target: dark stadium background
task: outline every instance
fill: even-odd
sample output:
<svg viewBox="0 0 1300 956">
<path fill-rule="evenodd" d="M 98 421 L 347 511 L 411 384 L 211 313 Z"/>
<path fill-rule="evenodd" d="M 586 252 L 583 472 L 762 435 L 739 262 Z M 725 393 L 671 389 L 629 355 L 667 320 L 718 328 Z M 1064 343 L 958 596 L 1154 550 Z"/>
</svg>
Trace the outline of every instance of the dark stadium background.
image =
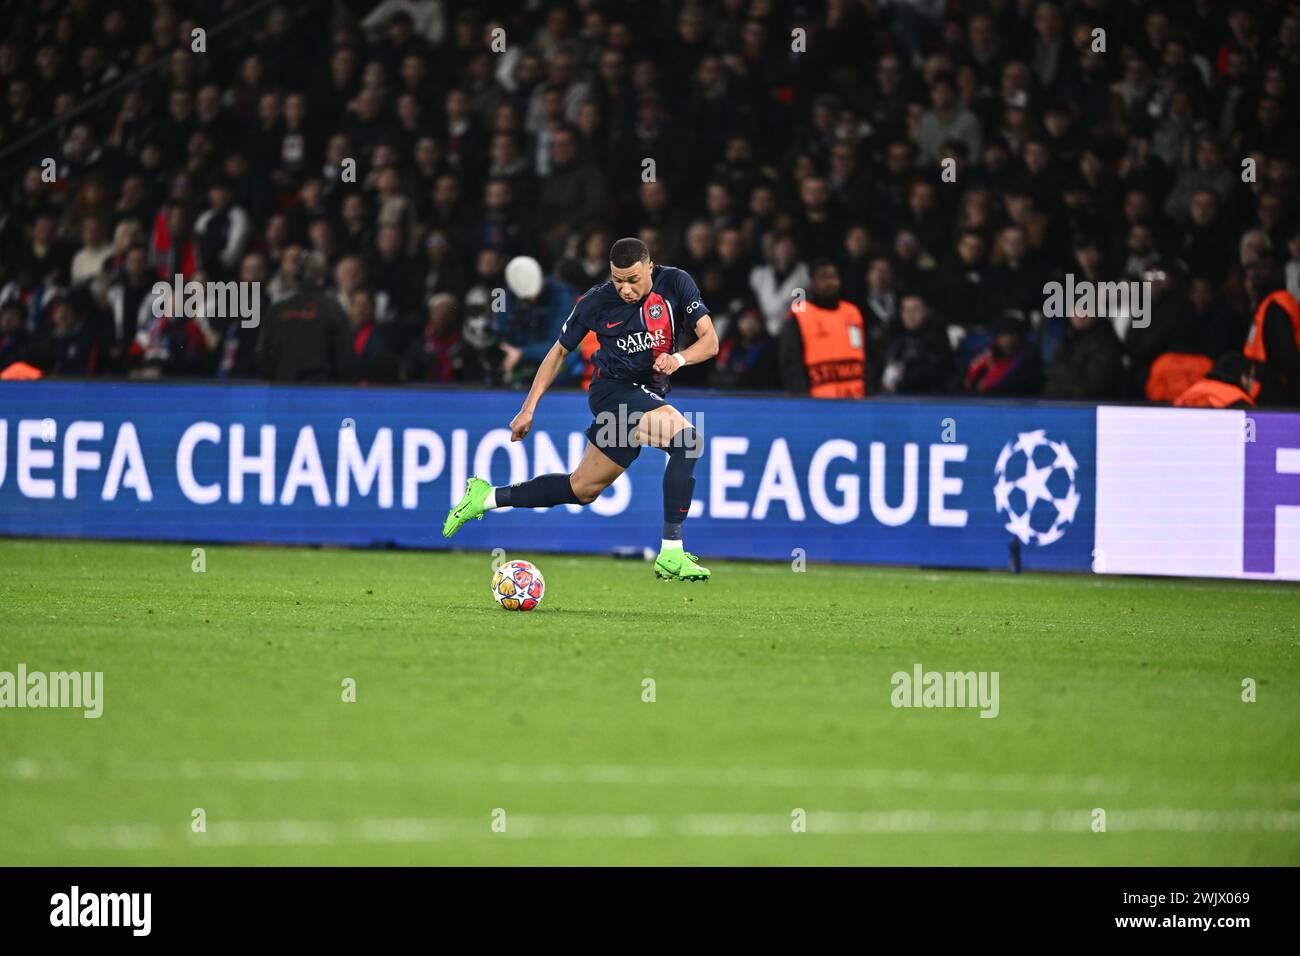
<svg viewBox="0 0 1300 956">
<path fill-rule="evenodd" d="M 1300 15 L 1292 2 L 963 2 L 465 3 L 443 2 L 46 2 L 0 2 L 0 363 L 55 376 L 258 378 L 523 386 L 575 297 L 606 275 L 608 244 L 622 234 L 643 237 L 657 259 L 696 276 L 724 342 L 718 361 L 683 371 L 677 384 L 751 390 L 807 390 L 799 356 L 785 343 L 793 290 L 808 286 L 808 265 L 829 258 L 868 325 L 867 394 L 992 394 L 1092 400 L 1172 398 L 1216 359 L 1241 350 L 1258 299 L 1277 286 L 1300 292 L 1296 129 Z M 324 369 L 292 347 L 271 359 L 258 352 L 258 331 L 228 317 L 154 319 L 148 287 L 180 271 L 188 280 L 261 280 L 264 316 L 306 274 L 337 302 L 340 327 L 321 331 L 338 354 Z M 1078 279 L 1152 281 L 1155 296 L 1149 328 L 1043 316 L 1043 284 L 1071 271 Z M 1296 349 L 1285 340 L 1271 354 L 1260 403 L 1297 404 Z M 540 261 L 548 282 L 536 303 L 500 295 L 505 263 L 521 254 Z M 580 384 L 585 369 L 575 357 L 561 384 Z M 342 181 L 343 160 L 356 160 L 356 183 Z M 205 31 L 205 52 L 192 52 L 195 28 Z M 908 296 L 921 322 L 900 320 Z"/>
</svg>

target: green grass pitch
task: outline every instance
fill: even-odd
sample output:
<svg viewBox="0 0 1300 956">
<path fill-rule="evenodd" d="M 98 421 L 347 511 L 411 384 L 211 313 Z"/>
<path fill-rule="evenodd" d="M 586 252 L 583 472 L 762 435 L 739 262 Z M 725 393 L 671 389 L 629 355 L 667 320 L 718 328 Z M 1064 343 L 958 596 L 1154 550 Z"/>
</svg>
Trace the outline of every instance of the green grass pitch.
<svg viewBox="0 0 1300 956">
<path fill-rule="evenodd" d="M 208 546 L 205 573 L 193 572 L 191 546 L 0 540 L 0 671 L 103 671 L 104 716 L 91 720 L 72 710 L 0 709 L 0 864 L 878 864 L 1297 865 L 1300 851 L 1300 587 L 1274 584 L 925 571 L 711 562 L 713 582 L 694 585 L 655 581 L 648 563 L 524 553 L 546 574 L 547 598 L 534 614 L 507 613 L 491 603 L 489 555 Z M 999 672 L 999 715 L 987 720 L 971 709 L 894 708 L 890 676 L 920 662 L 926 670 Z M 1242 679 L 1256 681 L 1256 702 L 1242 702 Z M 355 680 L 356 702 L 343 701 L 345 680 Z"/>
</svg>

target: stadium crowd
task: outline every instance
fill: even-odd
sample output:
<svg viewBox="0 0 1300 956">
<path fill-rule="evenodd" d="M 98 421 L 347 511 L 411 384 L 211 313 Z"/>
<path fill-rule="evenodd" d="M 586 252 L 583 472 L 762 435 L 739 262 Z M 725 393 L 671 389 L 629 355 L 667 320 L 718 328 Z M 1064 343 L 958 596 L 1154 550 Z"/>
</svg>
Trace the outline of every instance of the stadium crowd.
<svg viewBox="0 0 1300 956">
<path fill-rule="evenodd" d="M 657 262 L 684 267 L 697 279 L 723 342 L 716 361 L 682 370 L 677 385 L 808 392 L 812 384 L 794 305 L 804 299 L 831 316 L 861 315 L 864 394 L 973 394 L 1095 400 L 1174 397 L 1203 378 L 1272 404 L 1300 405 L 1300 226 L 1297 208 L 1300 6 L 1289 0 L 1069 0 L 898 0 L 458 3 L 430 0 L 240 3 L 229 0 L 0 0 L 0 365 L 56 376 L 169 376 L 525 386 L 579 294 L 607 276 L 609 244 L 623 234 L 642 237 Z M 197 282 L 260 282 L 260 323 L 217 314 L 157 314 L 151 287 L 178 274 Z M 1150 282 L 1149 323 L 1084 307 L 1046 315 L 1044 283 Z M 562 385 L 589 375 L 586 349 L 573 354 Z"/>
</svg>

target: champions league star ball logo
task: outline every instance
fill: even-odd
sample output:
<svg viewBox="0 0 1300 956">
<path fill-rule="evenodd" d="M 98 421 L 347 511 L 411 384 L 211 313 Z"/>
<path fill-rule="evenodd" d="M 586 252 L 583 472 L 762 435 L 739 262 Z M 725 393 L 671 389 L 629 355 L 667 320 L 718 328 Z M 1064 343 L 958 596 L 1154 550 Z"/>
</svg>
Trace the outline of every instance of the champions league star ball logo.
<svg viewBox="0 0 1300 956">
<path fill-rule="evenodd" d="M 996 481 L 994 492 L 997 512 L 1007 516 L 1006 530 L 1012 533 L 1025 545 L 1046 546 L 1060 539 L 1073 521 L 1081 499 L 1076 487 L 1077 462 L 1066 444 L 1048 439 L 1043 429 L 1018 434 L 1016 441 L 1003 446 L 995 467 Z"/>
</svg>

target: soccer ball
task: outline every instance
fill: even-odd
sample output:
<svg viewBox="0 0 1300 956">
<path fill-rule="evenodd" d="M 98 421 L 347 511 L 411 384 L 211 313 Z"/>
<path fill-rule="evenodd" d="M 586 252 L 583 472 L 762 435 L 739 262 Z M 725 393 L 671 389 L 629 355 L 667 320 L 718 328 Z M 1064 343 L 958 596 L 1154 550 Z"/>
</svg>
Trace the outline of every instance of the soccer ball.
<svg viewBox="0 0 1300 956">
<path fill-rule="evenodd" d="M 544 595 L 545 587 L 542 575 L 536 566 L 525 560 L 512 560 L 503 563 L 493 576 L 491 588 L 494 599 L 504 609 L 514 611 L 531 611 L 538 607 Z"/>
</svg>

